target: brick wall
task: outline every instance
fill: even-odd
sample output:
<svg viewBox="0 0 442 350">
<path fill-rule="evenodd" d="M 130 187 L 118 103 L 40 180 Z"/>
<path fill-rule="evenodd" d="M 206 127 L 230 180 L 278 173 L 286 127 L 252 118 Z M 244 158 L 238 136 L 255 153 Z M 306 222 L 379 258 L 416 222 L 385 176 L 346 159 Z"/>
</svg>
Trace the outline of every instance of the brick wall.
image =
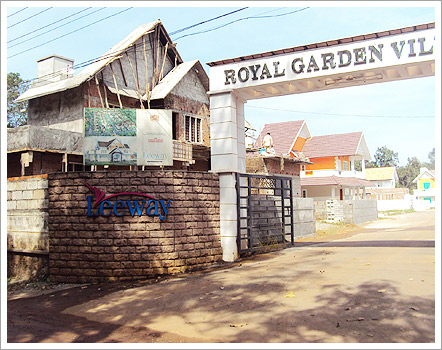
<svg viewBox="0 0 442 350">
<path fill-rule="evenodd" d="M 14 277 L 22 280 L 42 277 L 47 275 L 48 232 L 48 181 L 46 175 L 28 177 L 8 178 L 7 187 L 7 237 L 8 259 L 8 277 Z"/>
<path fill-rule="evenodd" d="M 301 197 L 300 169 L 300 164 L 291 160 L 288 160 L 280 158 L 269 158 L 261 157 L 249 151 L 246 158 L 246 169 L 247 173 L 256 174 L 267 174 L 271 175 L 275 174 L 288 175 L 293 178 L 292 187 L 293 185 L 293 197 Z"/>
<path fill-rule="evenodd" d="M 219 199 L 219 181 L 217 175 L 208 173 L 173 171 L 114 171 L 106 172 L 57 173 L 49 175 L 49 205 L 50 277 L 52 281 L 78 283 L 108 280 L 138 279 L 161 274 L 171 274 L 204 268 L 222 260 L 222 253 L 220 240 Z M 137 213 L 133 216 L 126 209 L 123 216 L 117 216 L 112 213 L 108 216 L 88 216 L 88 196 L 92 196 L 92 192 L 84 185 L 85 182 L 103 191 L 107 196 L 123 192 L 135 192 L 147 194 L 159 200 L 171 201 L 167 216 L 163 221 L 157 216 L 147 216 L 145 210 L 140 217 Z M 132 196 L 119 196 L 108 200 L 114 203 L 118 200 L 139 200 L 140 206 L 143 198 Z M 103 213 L 110 213 L 109 209 Z"/>
</svg>

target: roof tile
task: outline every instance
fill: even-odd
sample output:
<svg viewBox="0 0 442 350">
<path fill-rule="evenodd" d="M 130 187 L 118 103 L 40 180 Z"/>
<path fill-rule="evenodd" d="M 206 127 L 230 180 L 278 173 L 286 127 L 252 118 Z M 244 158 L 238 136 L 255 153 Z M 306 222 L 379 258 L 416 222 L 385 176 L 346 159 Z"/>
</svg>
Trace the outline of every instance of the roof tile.
<svg viewBox="0 0 442 350">
<path fill-rule="evenodd" d="M 311 177 L 301 178 L 301 187 L 312 186 L 319 186 L 334 185 L 351 186 L 355 186 L 370 187 L 375 185 L 371 182 L 366 180 L 353 177 L 347 177 L 330 176 L 326 177 Z"/>
<path fill-rule="evenodd" d="M 279 123 L 265 124 L 262 130 L 255 143 L 255 148 L 260 148 L 264 137 L 268 131 L 272 137 L 275 151 L 276 155 L 286 154 L 290 152 L 290 149 L 293 143 L 295 138 L 302 126 L 305 120 L 299 120 L 297 121 L 281 122 Z"/>
<path fill-rule="evenodd" d="M 358 147 L 362 136 L 362 132 L 352 132 L 354 133 L 338 134 L 319 136 L 315 136 L 307 140 L 302 150 L 304 155 L 309 158 L 353 155 L 357 154 Z"/>
</svg>

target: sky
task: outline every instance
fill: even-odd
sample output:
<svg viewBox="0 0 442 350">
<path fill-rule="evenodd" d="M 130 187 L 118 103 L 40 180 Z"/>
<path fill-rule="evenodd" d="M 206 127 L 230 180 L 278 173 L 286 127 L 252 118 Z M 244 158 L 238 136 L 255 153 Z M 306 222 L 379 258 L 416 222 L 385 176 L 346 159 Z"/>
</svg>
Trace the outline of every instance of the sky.
<svg viewBox="0 0 442 350">
<path fill-rule="evenodd" d="M 184 61 L 199 59 L 209 75 L 208 62 L 285 48 L 432 22 L 440 21 L 440 3 L 436 1 L 403 1 L 327 2 L 265 1 L 243 2 L 239 1 L 155 2 L 115 2 L 111 1 L 79 2 L 68 1 L 26 2 L 2 1 L 2 78 L 4 83 L 6 72 L 18 72 L 23 79 L 36 78 L 38 59 L 54 54 L 74 59 L 74 66 L 98 57 L 140 25 L 160 19 L 171 37 Z M 363 131 L 372 158 L 378 147 L 386 146 L 398 154 L 400 165 L 406 165 L 408 158 L 416 157 L 423 162 L 428 161 L 428 154 L 435 146 L 439 153 L 440 135 L 440 76 L 345 88 L 249 101 L 245 104 L 245 119 L 259 131 L 267 123 L 305 119 L 312 136 Z M 224 16 L 176 34 L 173 32 L 222 15 Z M 236 10 L 235 14 L 225 15 Z"/>
</svg>

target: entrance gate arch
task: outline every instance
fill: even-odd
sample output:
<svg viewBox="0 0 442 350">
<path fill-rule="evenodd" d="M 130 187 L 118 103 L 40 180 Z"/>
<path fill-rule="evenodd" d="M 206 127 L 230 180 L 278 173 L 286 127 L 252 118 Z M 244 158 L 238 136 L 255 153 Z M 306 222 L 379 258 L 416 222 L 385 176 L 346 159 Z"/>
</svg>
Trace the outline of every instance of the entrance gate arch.
<svg viewBox="0 0 442 350">
<path fill-rule="evenodd" d="M 237 239 L 238 233 L 238 223 L 236 187 L 236 174 L 246 172 L 246 156 L 244 126 L 244 104 L 247 100 L 370 84 L 431 76 L 435 75 L 435 64 L 434 49 L 435 35 L 434 22 L 415 26 L 301 46 L 208 63 L 210 79 L 210 103 L 211 165 L 212 171 L 220 175 L 220 218 L 221 240 L 224 261 L 235 261 L 238 257 Z"/>
</svg>

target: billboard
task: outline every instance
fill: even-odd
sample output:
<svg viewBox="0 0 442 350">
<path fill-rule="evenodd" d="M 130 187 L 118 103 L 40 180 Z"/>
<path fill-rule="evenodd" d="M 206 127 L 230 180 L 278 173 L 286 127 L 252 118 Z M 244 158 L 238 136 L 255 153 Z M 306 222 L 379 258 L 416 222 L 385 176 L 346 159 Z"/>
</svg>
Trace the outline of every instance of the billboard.
<svg viewBox="0 0 442 350">
<path fill-rule="evenodd" d="M 85 108 L 84 115 L 85 119 L 84 158 L 84 165 L 126 165 L 169 166 L 173 165 L 172 120 L 172 112 L 167 110 L 116 109 L 95 108 Z"/>
</svg>

